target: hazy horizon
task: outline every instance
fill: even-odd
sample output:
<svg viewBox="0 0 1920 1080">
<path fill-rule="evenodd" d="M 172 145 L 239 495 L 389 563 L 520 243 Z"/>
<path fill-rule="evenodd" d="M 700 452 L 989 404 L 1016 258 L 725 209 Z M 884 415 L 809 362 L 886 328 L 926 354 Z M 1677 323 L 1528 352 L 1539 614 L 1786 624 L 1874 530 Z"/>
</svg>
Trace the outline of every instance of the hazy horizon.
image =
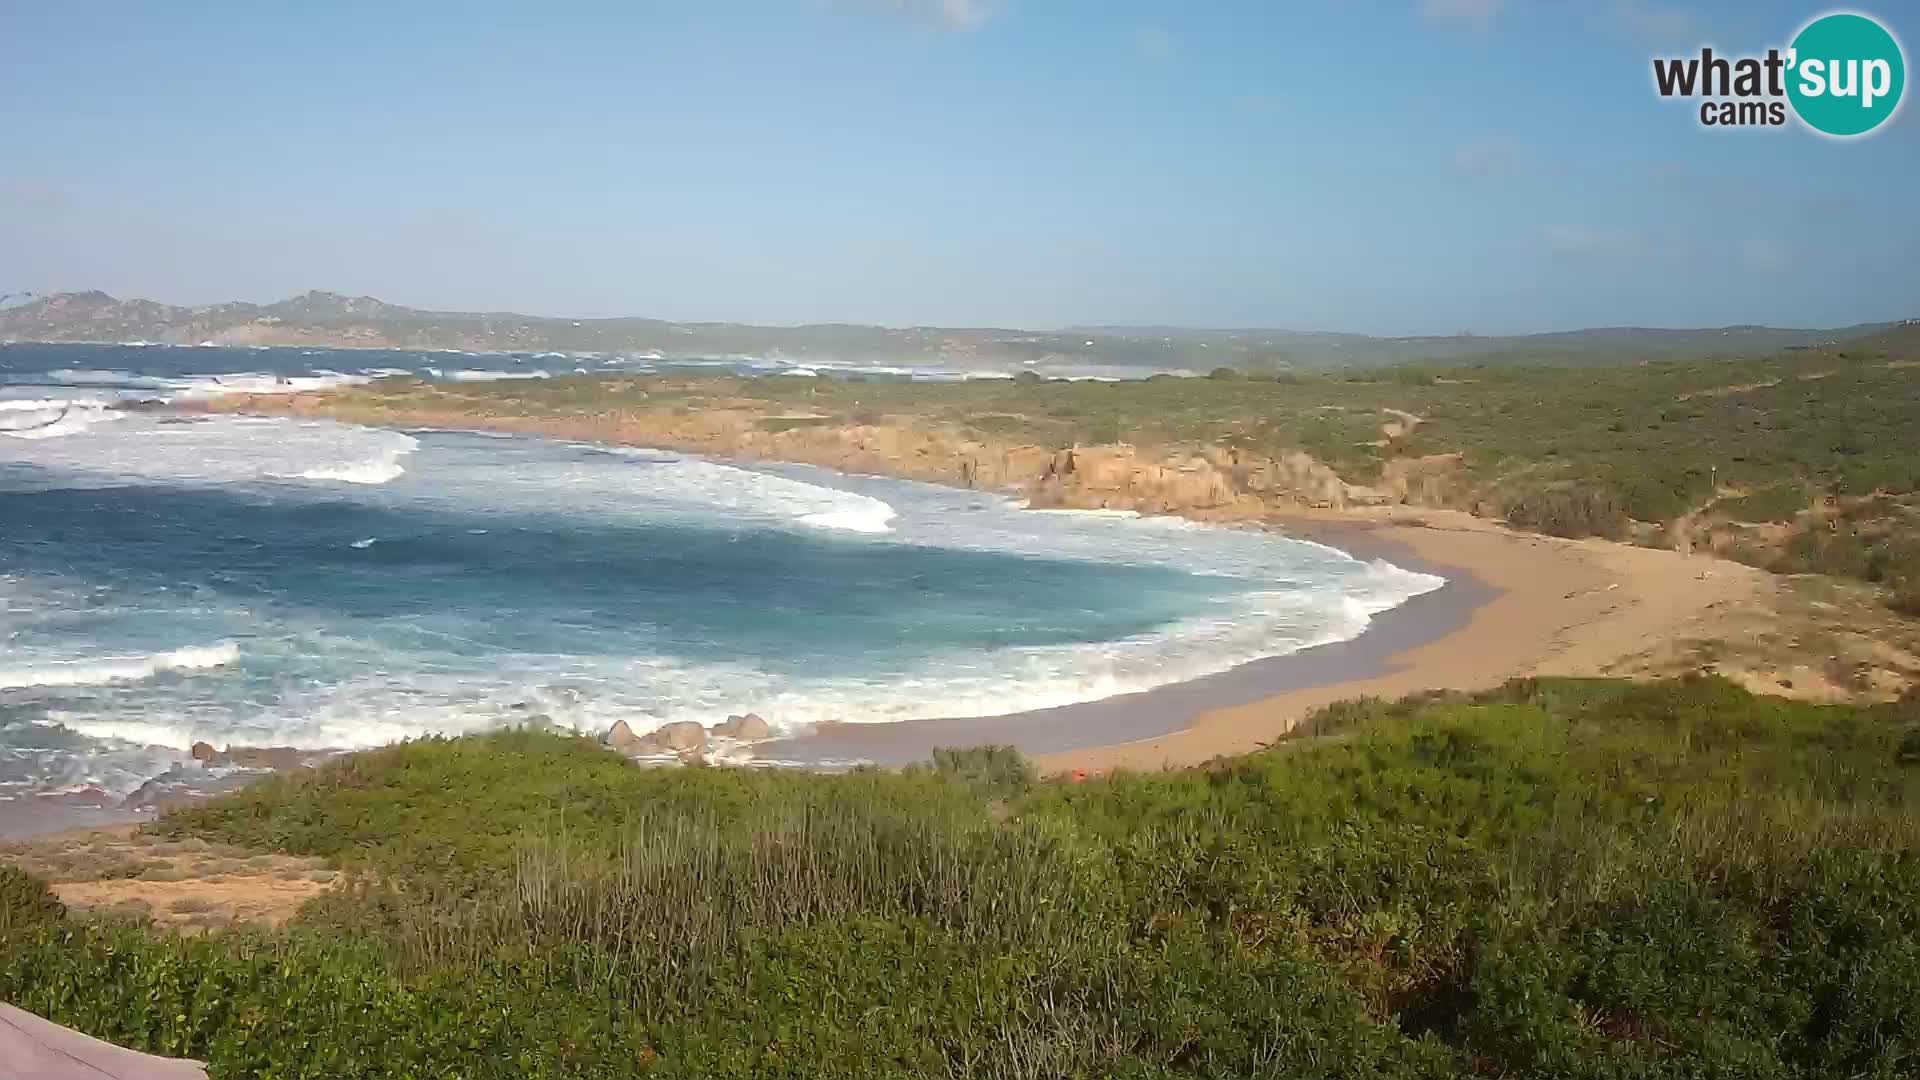
<svg viewBox="0 0 1920 1080">
<path fill-rule="evenodd" d="M 420 309 L 786 326 L 817 324 L 1037 330 L 1106 325 L 1349 333 L 1388 337 L 1549 333 L 1592 328 L 1841 327 L 1913 317 L 1920 290 L 1920 209 L 1902 188 L 1920 169 L 1920 112 L 1909 107 L 1869 139 L 1835 142 L 1799 129 L 1713 133 L 1650 87 L 1650 57 L 1778 46 L 1817 9 L 1802 4 L 1617 0 L 1578 7 L 1539 0 L 1393 0 L 1184 8 L 1143 0 L 748 0 L 719 16 L 702 4 L 665 0 L 636 9 L 582 4 L 536 14 L 495 5 L 330 6 L 263 16 L 238 3 L 0 10 L 0 91 L 11 103 L 0 180 L 0 292 L 99 290 L 185 306 L 278 300 L 318 286 Z M 1910 13 L 1871 10 L 1900 33 Z"/>
<path fill-rule="evenodd" d="M 1838 324 L 1747 323 L 1702 325 L 1634 325 L 1570 326 L 1503 334 L 1457 330 L 1382 334 L 1332 327 L 1308 326 L 1215 326 L 1192 324 L 1083 323 L 1046 326 L 863 323 L 831 318 L 787 323 L 755 323 L 737 319 L 672 320 L 641 312 L 601 315 L 469 307 L 419 308 L 368 293 L 339 289 L 316 288 L 263 300 L 237 298 L 200 304 L 175 303 L 163 297 L 120 295 L 101 289 L 63 290 L 59 293 L 32 291 L 0 294 L 0 311 L 52 296 L 102 292 L 119 302 L 147 301 L 187 309 L 205 308 L 231 302 L 268 306 L 314 294 L 373 300 L 390 306 L 454 315 L 508 315 L 555 321 L 645 320 L 684 325 L 735 325 L 774 329 L 840 326 L 897 331 L 936 330 L 967 332 L 1063 333 L 1120 330 L 1136 332 L 1162 330 L 1195 334 L 1248 334 L 1269 333 L 1369 337 L 1384 339 L 1502 338 L 1617 331 L 1679 332 L 1740 329 L 1748 327 L 1783 330 L 1842 330 L 1864 325 L 1898 324 L 1916 316 L 1896 316 Z M 1920 301 L 1912 306 L 1920 312 Z"/>
</svg>

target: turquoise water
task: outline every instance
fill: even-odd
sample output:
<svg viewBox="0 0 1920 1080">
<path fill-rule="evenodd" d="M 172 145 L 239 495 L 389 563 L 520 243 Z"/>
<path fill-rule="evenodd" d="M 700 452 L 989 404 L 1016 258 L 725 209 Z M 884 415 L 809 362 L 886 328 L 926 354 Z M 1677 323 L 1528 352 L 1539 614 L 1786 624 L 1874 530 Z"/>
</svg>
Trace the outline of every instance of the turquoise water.
<svg viewBox="0 0 1920 1080">
<path fill-rule="evenodd" d="M 1274 534 L 1108 514 L 1025 512 L 1003 496 L 797 468 L 749 468 L 664 452 L 477 434 L 382 431 L 318 421 L 128 413 L 96 406 L 116 396 L 192 393 L 210 367 L 263 366 L 257 350 L 97 349 L 76 369 L 70 351 L 0 348 L 0 793 L 86 783 L 124 791 L 178 760 L 191 743 L 340 747 L 500 726 L 537 714 L 596 733 L 620 718 L 639 731 L 682 718 L 708 723 L 752 709 L 789 732 L 826 720 L 878 723 L 925 717 L 987 715 L 1111 696 L 1358 634 L 1372 615 L 1440 582 Z M 307 379 L 309 357 L 274 353 L 279 375 Z"/>
</svg>

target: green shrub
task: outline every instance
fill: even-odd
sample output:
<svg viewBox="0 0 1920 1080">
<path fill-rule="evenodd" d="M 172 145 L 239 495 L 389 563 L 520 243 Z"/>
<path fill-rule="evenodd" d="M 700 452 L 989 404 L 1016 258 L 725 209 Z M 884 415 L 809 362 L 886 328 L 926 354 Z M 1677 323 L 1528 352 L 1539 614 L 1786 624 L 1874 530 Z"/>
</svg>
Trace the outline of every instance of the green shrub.
<svg viewBox="0 0 1920 1080">
<path fill-rule="evenodd" d="M 742 770 L 641 770 L 583 740 L 526 732 L 412 742 L 264 784 L 167 817 L 160 827 L 184 835 L 333 857 L 372 869 L 308 904 L 291 928 L 193 939 L 76 921 L 0 929 L 0 998 L 138 1049 L 206 1058 L 217 1076 L 668 1076 L 1576 1077 L 1909 1075 L 1920 1058 L 1920 792 L 1913 704 L 1827 706 L 1756 697 L 1721 679 L 1642 684 L 1608 680 L 1524 679 L 1492 691 L 1334 705 L 1302 724 L 1311 737 L 1197 769 L 1046 783 L 1005 747 L 947 752 L 915 770 L 820 776 Z"/>
<path fill-rule="evenodd" d="M 1002 745 L 960 749 L 936 748 L 932 754 L 931 772 L 935 775 L 984 790 L 1007 794 L 1019 794 L 1030 788 L 1038 776 L 1032 764 L 1015 747 Z"/>
<path fill-rule="evenodd" d="M 1716 509 L 1737 521 L 1752 522 L 1779 522 L 1792 521 L 1798 514 L 1807 509 L 1811 501 L 1810 493 L 1798 486 L 1789 484 L 1767 487 L 1743 496 L 1727 499 L 1716 504 Z"/>
<path fill-rule="evenodd" d="M 12 926 L 22 926 L 62 919 L 65 914 L 65 907 L 41 878 L 11 864 L 0 863 L 0 931 Z"/>
<path fill-rule="evenodd" d="M 1611 490 L 1580 487 L 1537 490 L 1523 493 L 1507 503 L 1504 515 L 1508 523 L 1516 527 L 1563 537 L 1578 538 L 1593 536 L 1616 539 L 1626 534 L 1629 515 Z"/>
</svg>

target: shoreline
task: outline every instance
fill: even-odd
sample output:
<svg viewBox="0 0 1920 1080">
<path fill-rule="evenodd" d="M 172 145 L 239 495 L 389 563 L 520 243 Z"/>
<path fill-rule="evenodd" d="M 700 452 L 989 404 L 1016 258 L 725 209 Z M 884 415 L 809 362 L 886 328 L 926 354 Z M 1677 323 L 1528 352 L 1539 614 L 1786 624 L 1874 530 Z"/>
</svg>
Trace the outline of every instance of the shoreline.
<svg viewBox="0 0 1920 1080">
<path fill-rule="evenodd" d="M 1482 690 L 1528 675 L 1602 675 L 1695 669 L 1672 652 L 1694 637 L 1713 639 L 1716 624 L 1773 593 L 1773 574 L 1716 557 L 1593 539 L 1569 540 L 1525 532 L 1461 511 L 1400 504 L 1326 507 L 1242 495 L 1214 501 L 1163 500 L 1159 511 L 1210 524 L 1257 525 L 1448 578 L 1449 585 L 1380 614 L 1356 639 L 1251 662 L 1210 676 L 1086 703 L 986 717 L 842 725 L 756 746 L 756 757 L 789 752 L 802 761 L 861 758 L 885 764 L 924 759 L 935 746 L 973 746 L 998 740 L 1021 747 L 1048 773 L 1180 767 L 1259 748 L 1287 735 L 1309 712 L 1333 702 L 1365 696 L 1396 698 L 1424 690 Z M 487 431 L 672 450 L 723 460 L 812 465 L 843 473 L 887 476 L 959 487 L 927 444 L 880 445 L 849 429 L 807 427 L 771 436 L 724 422 L 686 427 L 628 413 L 538 417 L 419 409 L 371 409 L 341 391 L 263 397 L 245 394 L 184 405 L 183 412 L 302 417 L 401 430 Z M 1042 447 L 996 448 L 1004 467 L 974 475 L 982 486 L 1033 497 L 1029 457 L 1051 461 L 1057 453 Z M 1176 455 L 1205 471 L 1205 452 Z M 1074 508 L 1055 488 L 1045 506 Z"/>
<path fill-rule="evenodd" d="M 847 722 L 823 725 L 811 732 L 762 742 L 754 747 L 756 757 L 809 764 L 860 759 L 890 768 L 928 759 L 934 749 L 992 744 L 1012 745 L 1044 765 L 1058 758 L 1056 771 L 1071 771 L 1082 756 L 1173 737 L 1208 712 L 1257 703 L 1283 694 L 1356 682 L 1390 673 L 1399 654 L 1460 631 L 1479 608 L 1496 598 L 1499 592 L 1466 568 L 1429 561 L 1405 544 L 1382 537 L 1374 525 L 1361 522 L 1297 522 L 1271 530 L 1281 535 L 1333 547 L 1362 560 L 1383 559 L 1401 568 L 1446 578 L 1446 584 L 1373 616 L 1365 630 L 1356 637 L 1304 648 L 1292 653 L 1254 659 L 1212 674 L 1085 702 L 985 716 L 928 718 L 881 724 Z"/>
<path fill-rule="evenodd" d="M 1523 677 L 1633 675 L 1674 667 L 1675 653 L 1692 640 L 1712 640 L 1721 621 L 1763 601 L 1771 587 L 1764 571 L 1709 557 L 1593 540 L 1574 541 L 1518 532 L 1457 511 L 1379 516 L 1363 527 L 1372 541 L 1402 546 L 1420 562 L 1464 573 L 1489 595 L 1469 607 L 1460 626 L 1413 643 L 1381 642 L 1391 650 L 1373 671 L 1351 677 L 1294 682 L 1253 700 L 1216 702 L 1167 735 L 1038 755 L 1043 772 L 1145 770 L 1200 764 L 1215 757 L 1251 752 L 1286 736 L 1311 712 L 1339 701 L 1371 696 L 1391 700 L 1428 690 L 1479 691 Z"/>
<path fill-rule="evenodd" d="M 1362 697 L 1396 698 L 1426 690 L 1482 690 L 1525 675 L 1652 674 L 1651 655 L 1695 637 L 1712 638 L 1715 624 L 1770 592 L 1772 574 L 1713 557 L 1595 540 L 1573 541 L 1517 531 L 1464 512 L 1401 505 L 1336 509 L 1277 507 L 1238 521 L 1446 579 L 1445 585 L 1379 614 L 1354 638 L 1247 662 L 1211 675 L 1093 701 L 983 717 L 934 718 L 885 724 L 839 723 L 753 745 L 754 758 L 807 765 L 859 759 L 890 767 L 927 759 L 934 748 L 1003 744 L 1016 746 L 1048 774 L 1190 767 L 1224 755 L 1252 752 L 1285 737 L 1311 712 L 1334 702 Z M 471 416 L 458 430 L 497 430 L 532 436 L 690 450 L 637 439 L 585 417 L 575 424 Z M 301 407 L 258 408 L 258 398 L 242 402 L 196 403 L 178 411 L 325 418 L 397 430 L 442 426 L 343 414 L 332 418 L 306 394 Z M 51 805 L 35 806 L 34 823 L 0 821 L 0 834 L 22 835 L 85 824 Z M 729 454 L 704 447 L 690 451 L 723 460 L 769 461 L 759 454 Z M 939 484 L 908 468 L 884 474 Z M 1225 525 L 1218 515 L 1175 512 L 1190 519 Z M 839 469 L 834 471 L 879 474 L 881 469 Z"/>
<path fill-rule="evenodd" d="M 1640 673 L 1692 638 L 1711 639 L 1718 621 L 1760 600 L 1769 586 L 1765 572 L 1714 558 L 1593 540 L 1574 541 L 1519 532 L 1455 511 L 1398 511 L 1386 513 L 1332 512 L 1275 517 L 1269 524 L 1294 536 L 1447 578 L 1447 585 L 1379 614 L 1359 637 L 1246 663 L 1209 676 L 1091 702 L 980 718 L 943 718 L 882 725 L 842 724 L 757 747 L 771 756 L 803 760 L 862 757 L 890 766 L 925 759 L 934 748 L 1000 743 L 1017 746 L 1046 774 L 1148 771 L 1197 765 L 1218 757 L 1253 752 L 1288 736 L 1303 718 L 1327 704 L 1364 697 L 1395 699 L 1426 690 L 1478 691 L 1534 675 L 1591 676 Z"/>
</svg>

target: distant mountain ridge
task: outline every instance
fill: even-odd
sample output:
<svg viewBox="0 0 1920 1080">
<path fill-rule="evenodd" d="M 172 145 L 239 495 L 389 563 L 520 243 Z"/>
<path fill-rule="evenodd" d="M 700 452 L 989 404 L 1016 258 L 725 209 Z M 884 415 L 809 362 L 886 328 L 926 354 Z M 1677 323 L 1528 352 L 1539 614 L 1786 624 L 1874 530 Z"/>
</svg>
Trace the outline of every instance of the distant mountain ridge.
<svg viewBox="0 0 1920 1080">
<path fill-rule="evenodd" d="M 1201 371 L 1223 366 L 1262 370 L 1364 367 L 1420 361 L 1606 363 L 1682 353 L 1748 355 L 1835 342 L 1896 326 L 1881 322 L 1833 329 L 1799 330 L 1750 326 L 1681 330 L 1602 328 L 1508 337 L 1452 336 L 1378 337 L 1357 334 L 1271 329 L 1199 329 L 1158 326 L 1088 326 L 1049 331 L 985 328 L 889 327 L 837 324 L 773 327 L 731 323 L 683 323 L 644 318 L 566 319 L 501 312 L 443 312 L 409 308 L 376 299 L 315 290 L 270 304 L 232 302 L 192 308 L 140 299 L 121 300 L 98 290 L 44 295 L 16 294 L 0 297 L 0 342 L 61 342 L 253 345 L 521 352 L 657 352 L 663 355 L 770 355 L 806 360 L 1009 366 L 1046 361 Z"/>
</svg>

